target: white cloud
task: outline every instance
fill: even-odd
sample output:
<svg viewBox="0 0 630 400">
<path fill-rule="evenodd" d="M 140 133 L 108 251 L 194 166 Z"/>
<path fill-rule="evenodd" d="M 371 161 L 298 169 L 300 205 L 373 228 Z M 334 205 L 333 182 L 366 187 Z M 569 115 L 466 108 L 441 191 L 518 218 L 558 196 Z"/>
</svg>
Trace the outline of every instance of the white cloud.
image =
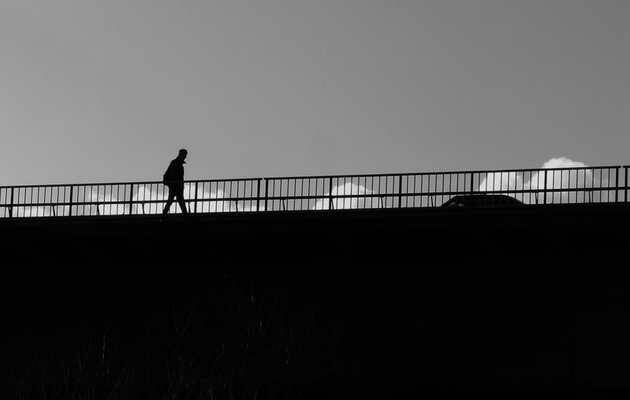
<svg viewBox="0 0 630 400">
<path fill-rule="evenodd" d="M 536 190 L 556 190 L 572 188 L 587 188 L 592 186 L 592 171 L 585 169 L 584 170 L 540 172 L 535 173 L 527 184 L 525 188 Z M 557 191 L 559 192 L 547 193 L 547 203 L 563 203 L 577 201 L 581 202 L 584 201 L 584 196 L 589 196 L 584 192 Z M 572 160 L 566 157 L 553 158 L 545 162 L 541 168 L 546 169 L 573 168 L 588 168 L 588 165 L 582 162 Z"/>
<path fill-rule="evenodd" d="M 566 157 L 560 157 L 556 158 L 552 158 L 544 163 L 542 167 L 546 169 L 559 168 L 575 168 L 573 167 L 582 168 L 586 168 L 589 166 L 582 162 L 572 160 Z"/>
<path fill-rule="evenodd" d="M 543 171 L 531 173 L 525 172 L 509 172 L 489 173 L 480 183 L 478 190 L 484 192 L 490 191 L 509 195 L 530 204 L 544 203 L 543 193 L 505 193 L 505 191 L 514 190 L 559 190 L 553 193 L 547 193 L 547 203 L 581 202 L 589 199 L 590 194 L 583 192 L 562 191 L 561 189 L 576 188 L 590 188 L 594 182 L 591 170 L 583 169 L 569 171 Z M 588 168 L 587 164 L 564 157 L 550 158 L 542 165 L 541 169 L 584 168 Z"/>
</svg>

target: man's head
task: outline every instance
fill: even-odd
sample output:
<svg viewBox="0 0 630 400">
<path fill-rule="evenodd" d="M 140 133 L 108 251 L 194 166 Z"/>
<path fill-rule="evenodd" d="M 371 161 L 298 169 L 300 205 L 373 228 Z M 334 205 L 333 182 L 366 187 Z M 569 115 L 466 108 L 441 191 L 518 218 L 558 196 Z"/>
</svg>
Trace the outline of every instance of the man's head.
<svg viewBox="0 0 630 400">
<path fill-rule="evenodd" d="M 185 160 L 186 157 L 188 153 L 189 152 L 185 149 L 180 149 L 178 154 L 178 158 L 182 160 Z"/>
</svg>

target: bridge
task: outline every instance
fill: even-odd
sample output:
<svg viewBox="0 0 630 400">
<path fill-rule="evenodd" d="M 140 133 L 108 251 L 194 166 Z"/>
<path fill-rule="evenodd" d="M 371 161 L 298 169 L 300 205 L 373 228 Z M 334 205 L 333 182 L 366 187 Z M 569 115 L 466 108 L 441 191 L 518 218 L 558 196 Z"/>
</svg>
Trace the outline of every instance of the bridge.
<svg viewBox="0 0 630 400">
<path fill-rule="evenodd" d="M 4 288 L 0 292 L 3 320 L 0 371 L 19 389 L 4 397 L 79 397 L 78 390 L 102 394 L 129 392 L 131 397 L 161 398 L 174 389 L 191 396 L 212 390 L 216 399 L 239 397 L 228 391 L 238 389 L 242 398 L 335 398 L 445 394 L 481 394 L 486 398 L 556 398 L 558 393 L 598 398 L 610 395 L 629 396 L 630 279 L 625 262 L 630 220 L 629 165 L 574 168 L 498 170 L 200 180 L 186 181 L 185 194 L 192 217 L 159 218 L 168 192 L 161 182 L 137 182 L 14 186 L 0 187 L 0 233 Z M 523 206 L 476 209 L 440 207 L 455 195 L 502 194 L 519 200 Z"/>
<path fill-rule="evenodd" d="M 488 170 L 348 175 L 268 177 L 225 179 L 191 180 L 185 182 L 184 193 L 189 211 L 196 214 L 355 209 L 429 208 L 438 207 L 456 195 L 477 194 L 502 194 L 510 196 L 527 205 L 629 203 L 629 165 L 572 168 Z M 160 213 L 168 196 L 167 188 L 159 181 L 132 182 L 5 186 L 0 187 L 0 218 L 148 215 Z M 176 204 L 175 212 L 181 212 Z"/>
</svg>

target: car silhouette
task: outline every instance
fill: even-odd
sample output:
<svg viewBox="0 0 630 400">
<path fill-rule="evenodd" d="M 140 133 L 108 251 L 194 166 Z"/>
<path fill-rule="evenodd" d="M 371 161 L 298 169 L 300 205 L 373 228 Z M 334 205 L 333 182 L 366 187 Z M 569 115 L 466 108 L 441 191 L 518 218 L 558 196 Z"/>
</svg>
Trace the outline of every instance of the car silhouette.
<svg viewBox="0 0 630 400">
<path fill-rule="evenodd" d="M 515 207 L 519 207 L 525 204 L 515 198 L 505 195 L 475 194 L 470 194 L 468 195 L 458 195 L 453 197 L 444 203 L 441 207 L 446 208 L 494 208 Z"/>
</svg>

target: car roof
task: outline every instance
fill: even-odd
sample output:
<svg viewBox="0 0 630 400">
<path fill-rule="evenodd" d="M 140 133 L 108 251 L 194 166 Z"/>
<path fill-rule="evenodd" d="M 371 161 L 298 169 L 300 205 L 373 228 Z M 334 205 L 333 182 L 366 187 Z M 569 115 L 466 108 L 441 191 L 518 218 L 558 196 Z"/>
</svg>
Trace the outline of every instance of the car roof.
<svg viewBox="0 0 630 400">
<path fill-rule="evenodd" d="M 515 205 L 520 205 L 524 203 L 515 198 L 507 195 L 501 194 L 490 194 L 480 193 L 478 194 L 474 194 L 456 195 L 443 204 L 448 205 L 455 203 L 459 203 L 471 205 L 492 205 L 496 204 Z"/>
</svg>

